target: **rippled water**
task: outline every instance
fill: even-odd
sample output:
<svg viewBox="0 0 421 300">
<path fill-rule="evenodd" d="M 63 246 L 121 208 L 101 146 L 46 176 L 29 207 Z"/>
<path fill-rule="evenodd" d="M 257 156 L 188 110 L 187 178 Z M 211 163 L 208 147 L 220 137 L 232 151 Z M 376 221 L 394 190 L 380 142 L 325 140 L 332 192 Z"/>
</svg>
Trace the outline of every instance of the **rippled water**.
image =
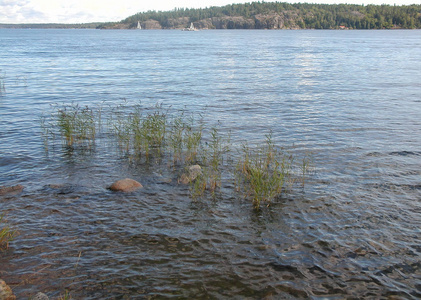
<svg viewBox="0 0 421 300">
<path fill-rule="evenodd" d="M 400 297 L 406 299 L 421 298 L 421 80 L 421 31 L 110 31 L 88 30 L 8 30 L 0 30 L 0 185 L 25 185 L 22 194 L 0 196 L 0 210 L 20 233 L 7 252 L 0 252 L 0 275 L 22 300 L 41 290 L 54 298 L 68 290 L 74 299 L 177 298 L 257 299 L 302 298 L 324 299 Z M 191 200 L 187 187 L 177 184 L 177 177 L 163 165 L 153 169 L 127 162 L 105 146 L 92 153 L 71 155 L 59 147 L 53 154 L 45 154 L 39 123 L 41 113 L 51 113 L 51 104 L 73 102 L 85 105 L 111 105 L 124 99 L 152 105 L 158 102 L 172 108 L 203 113 L 206 119 L 232 131 L 234 145 L 246 141 L 257 143 L 272 128 L 275 141 L 298 152 L 312 151 L 315 171 L 305 188 L 280 199 L 268 208 L 258 211 L 234 193 L 223 193 L 216 199 Z M 145 189 L 129 194 L 115 194 L 105 188 L 111 182 L 127 176 L 143 182 Z M 229 190 L 232 184 L 228 182 L 221 188 Z"/>
</svg>

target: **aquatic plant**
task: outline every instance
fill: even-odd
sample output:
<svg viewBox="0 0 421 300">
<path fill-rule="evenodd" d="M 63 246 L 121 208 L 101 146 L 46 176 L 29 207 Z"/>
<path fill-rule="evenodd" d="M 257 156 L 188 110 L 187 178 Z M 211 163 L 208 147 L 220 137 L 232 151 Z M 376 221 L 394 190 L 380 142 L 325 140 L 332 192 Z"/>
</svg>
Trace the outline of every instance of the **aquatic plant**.
<svg viewBox="0 0 421 300">
<path fill-rule="evenodd" d="M 132 144 L 134 152 L 139 155 L 142 154 L 142 150 L 147 157 L 149 154 L 149 144 L 146 139 L 147 133 L 143 125 L 141 109 L 137 107 L 134 113 L 131 113 L 128 118 L 129 145 Z"/>
<path fill-rule="evenodd" d="M 204 145 L 199 146 L 198 161 L 202 168 L 202 172 L 195 181 L 191 182 L 190 187 L 191 194 L 193 198 L 196 198 L 204 195 L 206 190 L 210 192 L 212 196 L 215 196 L 216 189 L 221 186 L 221 180 L 222 168 L 225 156 L 229 155 L 230 149 L 230 135 L 224 136 L 220 133 L 218 128 L 215 127 L 210 130 L 210 135 Z"/>
<path fill-rule="evenodd" d="M 135 136 L 139 135 L 139 137 L 143 142 L 144 152 L 148 157 L 150 149 L 155 149 L 160 153 L 164 143 L 165 136 L 167 129 L 167 116 L 162 110 L 162 106 L 157 105 L 155 110 L 147 114 L 146 117 L 138 121 L 137 126 L 134 128 Z"/>
<path fill-rule="evenodd" d="M 299 167 L 300 167 L 301 174 L 301 178 L 302 186 L 304 187 L 306 179 L 306 175 L 310 172 L 311 167 L 313 164 L 313 158 L 311 153 L 310 152 L 306 152 L 304 156 L 305 157 L 302 157 L 301 163 Z"/>
<path fill-rule="evenodd" d="M 1 75 L 0 78 L 0 96 L 2 96 L 5 92 L 6 94 L 6 90 L 4 81 L 5 75 Z"/>
<path fill-rule="evenodd" d="M 52 128 L 48 129 L 45 126 L 46 119 L 42 120 L 43 132 L 47 135 L 53 135 L 54 139 L 58 134 L 66 146 L 72 147 L 76 144 L 82 144 L 91 146 L 95 143 L 96 129 L 96 117 L 93 110 L 87 106 L 82 107 L 77 104 L 72 103 L 70 104 L 65 104 L 57 108 L 49 122 Z"/>
<path fill-rule="evenodd" d="M 8 249 L 9 244 L 12 240 L 13 241 L 17 234 L 16 230 L 12 230 L 9 226 L 4 224 L 5 220 L 4 219 L 4 214 L 0 215 L 0 250 Z M 2 224 L 3 222 L 3 226 Z"/>
<path fill-rule="evenodd" d="M 48 152 L 49 141 L 50 137 L 53 137 L 54 140 L 54 133 L 52 132 L 48 123 L 47 117 L 45 115 L 41 115 L 40 120 L 41 131 L 41 135 L 43 142 L 45 151 Z"/>
<path fill-rule="evenodd" d="M 183 139 L 184 133 L 186 126 L 184 119 L 184 112 L 181 112 L 181 114 L 177 116 L 173 116 L 169 123 L 169 129 L 168 144 L 169 150 L 172 155 L 172 163 L 174 164 L 182 160 L 183 146 Z"/>
<path fill-rule="evenodd" d="M 201 172 L 194 180 L 190 181 L 190 194 L 192 198 L 196 200 L 200 197 L 203 196 L 207 188 L 208 181 L 208 177 L 207 170 L 203 167 Z"/>
<path fill-rule="evenodd" d="M 131 141 L 131 120 L 132 116 L 130 112 L 127 111 L 125 103 L 117 105 L 117 106 L 109 109 L 113 112 L 109 115 L 107 123 L 111 133 L 117 138 L 117 144 L 119 149 L 124 152 L 129 152 Z"/>
<path fill-rule="evenodd" d="M 133 110 L 128 112 L 128 108 L 123 105 L 119 105 L 113 112 L 110 118 L 111 131 L 117 138 L 120 150 L 138 155 L 144 155 L 148 157 L 152 149 L 161 152 L 165 139 L 168 124 L 167 115 L 163 110 L 161 105 L 156 105 L 153 110 L 144 114 L 144 109 L 139 105 L 134 106 Z"/>
<path fill-rule="evenodd" d="M 243 192 L 245 196 L 251 198 L 255 208 L 260 208 L 262 201 L 269 205 L 271 201 L 282 193 L 285 188 L 286 183 L 292 179 L 291 175 L 294 157 L 276 148 L 272 141 L 272 132 L 266 136 L 266 144 L 257 150 L 251 149 L 246 145 L 243 145 L 240 158 L 236 168 L 237 184 L 238 190 Z"/>
<path fill-rule="evenodd" d="M 64 295 L 60 295 L 58 299 L 59 300 L 71 300 L 72 298 L 70 292 L 67 290 L 66 289 Z"/>
<path fill-rule="evenodd" d="M 185 158 L 185 162 L 195 162 L 198 154 L 198 150 L 200 146 L 202 141 L 203 131 L 203 118 L 201 118 L 200 125 L 195 127 L 195 120 L 193 116 L 188 119 L 188 123 L 186 123 L 184 136 L 183 141 L 186 149 Z"/>
</svg>

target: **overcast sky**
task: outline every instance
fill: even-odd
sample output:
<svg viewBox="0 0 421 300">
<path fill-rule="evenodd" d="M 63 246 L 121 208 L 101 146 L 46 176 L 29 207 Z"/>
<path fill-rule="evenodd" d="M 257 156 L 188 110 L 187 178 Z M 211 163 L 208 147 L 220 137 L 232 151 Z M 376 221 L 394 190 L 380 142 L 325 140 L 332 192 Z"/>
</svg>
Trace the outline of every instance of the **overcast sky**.
<svg viewBox="0 0 421 300">
<path fill-rule="evenodd" d="M 113 21 L 119 21 L 137 13 L 150 10 L 160 10 L 164 11 L 171 10 L 175 8 L 194 8 L 216 6 L 222 6 L 227 4 L 253 2 L 252 0 L 247 1 L 235 0 L 150 0 L 147 1 L 143 0 L 0 0 L 0 23 L 79 23 Z M 292 3 L 297 2 L 324 3 L 333 4 L 333 3 L 372 4 L 387 4 L 394 5 L 421 4 L 421 0 L 313 0 L 307 1 L 303 0 L 297 1 L 280 0 L 279 2 L 288 2 Z"/>
</svg>

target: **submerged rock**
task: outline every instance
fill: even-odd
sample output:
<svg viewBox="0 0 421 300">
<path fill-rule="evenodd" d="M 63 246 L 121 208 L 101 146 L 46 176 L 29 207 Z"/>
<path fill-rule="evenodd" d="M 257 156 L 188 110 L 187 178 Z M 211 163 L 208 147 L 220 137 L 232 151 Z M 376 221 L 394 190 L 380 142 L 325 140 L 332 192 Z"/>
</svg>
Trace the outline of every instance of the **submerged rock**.
<svg viewBox="0 0 421 300">
<path fill-rule="evenodd" d="M 110 190 L 115 191 L 128 192 L 132 192 L 138 189 L 143 188 L 142 184 L 141 184 L 135 180 L 128 178 L 120 180 L 119 180 L 113 183 L 109 188 Z"/>
<path fill-rule="evenodd" d="M 188 174 L 182 174 L 182 175 L 179 180 L 179 183 L 186 184 L 188 184 L 193 181 L 200 175 L 202 174 L 202 171 L 200 165 L 193 165 L 188 168 Z"/>
<path fill-rule="evenodd" d="M 45 294 L 41 292 L 39 292 L 32 298 L 30 299 L 35 300 L 49 300 L 49 297 Z"/>
<path fill-rule="evenodd" d="M 25 188 L 21 185 L 17 185 L 8 187 L 4 186 L 0 186 L 0 195 L 13 194 L 17 194 L 21 192 Z"/>
<path fill-rule="evenodd" d="M 16 296 L 13 293 L 11 289 L 4 281 L 0 279 L 0 300 L 16 300 Z"/>
</svg>

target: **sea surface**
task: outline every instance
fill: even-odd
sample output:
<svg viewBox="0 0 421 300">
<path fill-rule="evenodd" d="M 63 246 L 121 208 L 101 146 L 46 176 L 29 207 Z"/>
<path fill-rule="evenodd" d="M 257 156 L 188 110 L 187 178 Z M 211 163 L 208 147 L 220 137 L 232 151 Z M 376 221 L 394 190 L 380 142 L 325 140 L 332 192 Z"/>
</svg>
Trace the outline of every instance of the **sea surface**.
<svg viewBox="0 0 421 300">
<path fill-rule="evenodd" d="M 188 32 L 173 30 L 24 30 L 0 29 L 0 186 L 24 185 L 24 192 L 0 196 L 0 212 L 19 234 L 6 251 L 0 252 L 0 277 L 9 284 L 19 299 L 27 299 L 40 291 L 55 299 L 68 290 L 74 299 L 363 299 L 421 299 L 421 30 L 356 31 L 304 30 L 299 31 L 219 30 Z M 231 132 L 231 143 L 234 148 L 245 143 L 260 144 L 271 130 L 273 141 L 295 153 L 312 153 L 312 171 L 305 186 L 279 198 L 268 207 L 256 211 L 250 201 L 230 190 L 232 183 L 225 182 L 216 198 L 191 199 L 188 187 L 178 184 L 177 177 L 168 167 L 138 164 L 121 155 L 103 137 L 94 152 L 72 152 L 60 144 L 44 146 L 40 118 L 51 114 L 56 106 L 71 104 L 108 109 L 123 102 L 152 107 L 158 103 L 169 109 L 202 115 L 209 125 Z M 106 187 L 114 181 L 126 177 L 141 181 L 145 188 L 129 194 L 111 192 Z"/>
</svg>

